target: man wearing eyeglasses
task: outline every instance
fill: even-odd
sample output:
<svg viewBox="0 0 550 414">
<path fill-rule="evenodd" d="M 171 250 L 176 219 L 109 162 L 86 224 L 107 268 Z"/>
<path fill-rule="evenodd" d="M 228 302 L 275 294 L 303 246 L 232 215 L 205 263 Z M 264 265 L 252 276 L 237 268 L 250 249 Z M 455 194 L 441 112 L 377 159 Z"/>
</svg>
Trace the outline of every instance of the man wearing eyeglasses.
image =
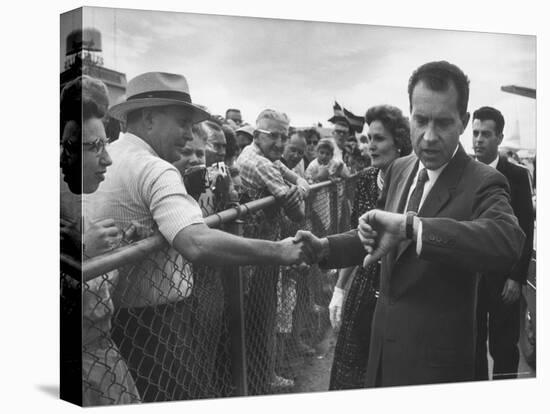
<svg viewBox="0 0 550 414">
<path fill-rule="evenodd" d="M 334 159 L 343 161 L 343 156 L 345 149 L 345 145 L 350 135 L 350 130 L 349 125 L 343 117 L 342 119 L 336 119 L 334 122 L 334 128 L 332 132 L 332 135 L 336 145 L 334 153 Z"/>
<path fill-rule="evenodd" d="M 256 123 L 256 127 L 252 144 L 244 148 L 236 162 L 241 174 L 244 189 L 251 199 L 255 199 L 272 195 L 278 200 L 287 216 L 297 222 L 305 219 L 305 206 L 304 199 L 309 191 L 309 186 L 306 180 L 300 177 L 281 162 L 281 158 L 288 140 L 289 120 L 286 114 L 270 109 L 266 109 L 259 114 Z"/>
<path fill-rule="evenodd" d="M 279 204 L 274 208 L 265 209 L 249 216 L 245 230 L 245 236 L 266 238 L 274 241 L 281 237 L 284 214 L 294 222 L 301 222 L 305 217 L 305 204 L 304 199 L 309 190 L 308 183 L 282 163 L 281 158 L 288 140 L 289 120 L 286 114 L 269 108 L 260 113 L 256 121 L 256 128 L 253 133 L 253 142 L 244 148 L 236 162 L 239 169 L 245 194 L 252 200 L 273 195 Z M 249 280 L 249 287 L 246 303 L 247 308 L 254 310 L 246 312 L 246 320 L 247 332 L 245 340 L 248 346 L 257 351 L 248 353 L 247 366 L 251 372 L 258 373 L 259 377 L 249 385 L 249 393 L 254 396 L 271 392 L 272 388 L 284 388 L 293 386 L 293 381 L 277 375 L 275 364 L 274 351 L 281 342 L 276 340 L 276 322 L 278 303 L 282 306 L 282 294 L 278 294 L 278 284 L 280 293 L 283 285 L 279 266 L 257 268 Z M 267 355 L 261 358 L 254 358 L 254 354 Z"/>
<path fill-rule="evenodd" d="M 93 209 L 97 218 L 112 218 L 118 228 L 126 228 L 134 220 L 146 228 L 156 227 L 170 246 L 145 257 L 143 261 L 119 269 L 120 279 L 114 294 L 120 306 L 113 334 L 135 377 L 143 401 L 160 401 L 207 397 L 181 386 L 179 379 L 195 378 L 193 374 L 181 371 L 181 353 L 188 348 L 180 336 L 167 329 L 167 321 L 180 320 L 186 308 L 184 299 L 192 293 L 194 285 L 182 258 L 194 263 L 221 266 L 245 264 L 279 264 L 290 265 L 303 262 L 306 258 L 303 243 L 294 243 L 292 238 L 281 240 L 253 240 L 235 236 L 209 227 L 205 224 L 200 207 L 184 187 L 181 174 L 171 163 L 179 160 L 181 154 L 193 138 L 192 126 L 211 117 L 209 113 L 191 101 L 187 81 L 183 75 L 159 72 L 149 72 L 137 76 L 128 82 L 126 101 L 113 106 L 109 110 L 110 115 L 126 124 L 126 133 L 108 147 L 113 163 L 100 190 L 94 194 Z"/>
</svg>

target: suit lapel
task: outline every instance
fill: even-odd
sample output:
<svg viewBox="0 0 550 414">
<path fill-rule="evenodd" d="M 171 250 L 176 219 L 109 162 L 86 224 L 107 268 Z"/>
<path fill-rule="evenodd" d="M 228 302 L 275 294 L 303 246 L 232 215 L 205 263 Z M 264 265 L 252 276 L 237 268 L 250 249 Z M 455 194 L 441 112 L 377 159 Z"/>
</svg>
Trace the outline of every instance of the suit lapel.
<svg viewBox="0 0 550 414">
<path fill-rule="evenodd" d="M 398 183 L 393 199 L 394 203 L 389 210 L 400 213 L 404 212 L 405 207 L 409 193 L 410 187 L 413 181 L 418 168 L 419 163 L 418 159 L 412 159 L 410 163 L 402 170 L 401 174 L 398 179 Z"/>
<path fill-rule="evenodd" d="M 400 213 L 404 212 L 406 205 L 409 192 L 415 176 L 418 170 L 419 161 L 416 159 L 408 165 L 403 171 L 399 182 L 400 184 L 397 189 L 396 194 L 395 200 L 399 200 L 397 205 L 390 211 L 394 211 Z M 408 247 L 412 240 L 407 240 L 400 243 L 397 248 L 395 262 L 403 252 Z"/>
<path fill-rule="evenodd" d="M 496 167 L 497 170 L 507 177 L 507 173 L 506 175 L 507 169 L 507 159 L 501 156 L 499 156 L 499 160 Z"/>
<path fill-rule="evenodd" d="M 435 184 L 431 189 L 420 209 L 418 217 L 435 217 L 448 202 L 451 199 L 466 163 L 469 159 L 461 145 L 453 158 L 442 172 Z M 395 261 L 396 262 L 413 241 L 411 239 L 400 243 L 398 247 Z M 409 189 L 412 182 L 412 177 L 407 187 Z M 405 196 L 405 200 L 408 194 L 408 190 Z"/>
<path fill-rule="evenodd" d="M 470 159 L 463 149 L 461 144 L 455 156 L 442 172 L 426 198 L 419 212 L 419 217 L 435 217 L 448 202 L 451 198 L 461 177 L 466 164 Z"/>
</svg>

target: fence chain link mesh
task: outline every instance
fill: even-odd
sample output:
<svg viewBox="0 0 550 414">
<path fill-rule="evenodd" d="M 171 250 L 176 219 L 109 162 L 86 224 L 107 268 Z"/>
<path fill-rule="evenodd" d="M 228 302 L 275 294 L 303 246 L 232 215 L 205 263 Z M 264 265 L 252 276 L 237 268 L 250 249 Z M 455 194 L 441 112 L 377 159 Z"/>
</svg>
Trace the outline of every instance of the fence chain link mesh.
<svg viewBox="0 0 550 414">
<path fill-rule="evenodd" d="M 61 273 L 61 308 L 63 323 L 76 327 L 82 321 L 82 360 L 78 358 L 77 351 L 62 344 L 62 362 L 66 370 L 79 371 L 77 364 L 81 363 L 83 399 L 83 406 L 223 397 L 236 395 L 234 354 L 231 350 L 231 336 L 227 303 L 231 300 L 231 291 L 227 289 L 224 280 L 231 269 L 193 265 L 170 247 L 166 245 L 142 258 L 82 283 L 67 273 Z M 329 325 L 327 308 L 336 278 L 334 271 L 322 271 L 316 264 L 305 270 L 270 265 L 237 267 L 243 284 L 244 349 L 248 395 L 258 395 L 292 391 L 295 379 L 308 358 L 315 355 L 317 345 Z M 245 237 L 275 240 L 294 235 L 299 228 L 309 230 L 320 237 L 348 229 L 350 224 L 350 203 L 355 187 L 354 177 L 311 192 L 306 202 L 306 221 L 301 223 L 292 223 L 275 204 L 242 217 Z M 213 199 L 208 197 L 198 200 L 205 215 L 215 213 Z"/>
</svg>

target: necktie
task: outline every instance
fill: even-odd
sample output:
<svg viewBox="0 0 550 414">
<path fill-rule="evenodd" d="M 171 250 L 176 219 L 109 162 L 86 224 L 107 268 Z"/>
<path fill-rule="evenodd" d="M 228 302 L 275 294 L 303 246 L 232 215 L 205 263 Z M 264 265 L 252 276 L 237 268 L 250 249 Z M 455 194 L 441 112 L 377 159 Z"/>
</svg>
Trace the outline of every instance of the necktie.
<svg viewBox="0 0 550 414">
<path fill-rule="evenodd" d="M 418 213 L 419 208 L 423 193 L 425 183 L 428 181 L 428 176 L 426 168 L 422 168 L 420 171 L 415 188 L 414 189 L 407 205 L 406 212 L 411 212 Z"/>
</svg>

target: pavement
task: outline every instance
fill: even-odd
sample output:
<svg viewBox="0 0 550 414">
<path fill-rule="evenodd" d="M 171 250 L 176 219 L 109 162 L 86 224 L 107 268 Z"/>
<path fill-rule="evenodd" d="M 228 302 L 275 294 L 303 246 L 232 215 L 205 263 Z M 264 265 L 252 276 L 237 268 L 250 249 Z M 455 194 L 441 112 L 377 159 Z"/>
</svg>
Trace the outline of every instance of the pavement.
<svg viewBox="0 0 550 414">
<path fill-rule="evenodd" d="M 317 352 L 315 356 L 306 358 L 304 365 L 295 379 L 295 385 L 291 392 L 293 393 L 314 392 L 327 392 L 330 378 L 330 373 L 336 341 L 336 336 L 333 330 L 329 328 L 320 342 L 316 347 Z M 518 378 L 529 378 L 536 377 L 536 370 L 528 365 L 520 351 L 520 360 L 518 368 Z M 492 378 L 493 363 L 492 358 L 488 354 L 489 377 Z"/>
</svg>

